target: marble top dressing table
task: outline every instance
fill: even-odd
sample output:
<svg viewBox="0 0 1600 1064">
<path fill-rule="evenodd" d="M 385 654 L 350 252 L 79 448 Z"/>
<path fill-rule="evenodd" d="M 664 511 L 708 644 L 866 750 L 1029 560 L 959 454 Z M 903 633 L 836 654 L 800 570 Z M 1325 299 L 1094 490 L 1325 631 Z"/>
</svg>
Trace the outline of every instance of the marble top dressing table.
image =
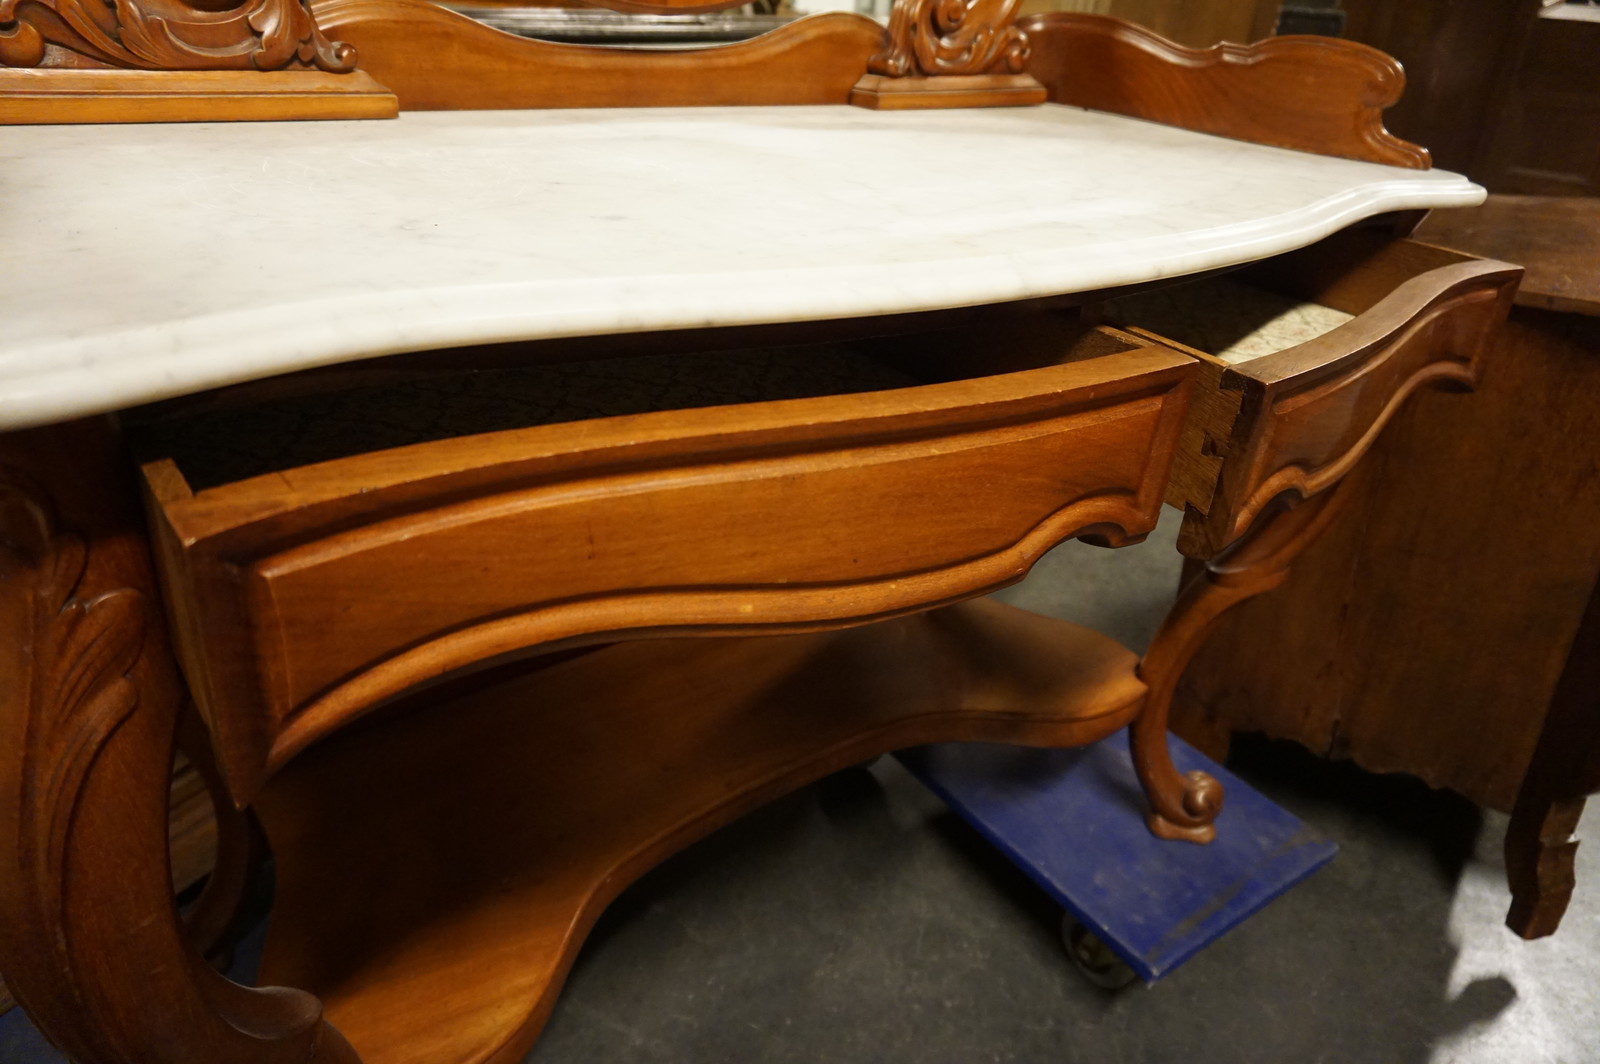
<svg viewBox="0 0 1600 1064">
<path fill-rule="evenodd" d="M 1172 768 L 1164 728 L 1176 679 L 1221 612 L 1275 584 L 1338 510 L 1340 482 L 1419 387 L 1471 388 L 1519 271 L 1406 239 L 1425 210 L 1475 204 L 1483 193 L 1381 128 L 1403 80 L 1393 62 L 1363 47 L 1303 37 L 1192 53 L 1111 18 L 1050 15 L 1014 22 L 1014 3 L 898 4 L 887 28 L 851 15 L 817 16 L 725 48 L 641 54 L 520 39 L 417 0 L 257 1 L 235 11 L 181 9 L 158 23 L 54 1 L 0 6 L 1 218 L 0 465 L 0 970 L 41 1030 L 84 1064 L 516 1062 L 534 1041 L 593 918 L 627 883 L 675 850 L 772 797 L 879 752 L 939 740 L 1078 745 L 1128 726 L 1154 832 L 1180 846 L 1209 840 L 1223 797 L 1212 779 Z M 1163 502 L 1182 508 L 1194 575 L 1143 660 L 1101 634 L 982 599 L 1068 537 L 1119 547 L 1148 533 Z M 224 829 L 218 869 L 196 911 L 179 917 L 166 875 L 163 789 L 176 735 L 212 780 Z M 202 958 L 246 881 L 257 819 L 276 857 L 277 899 L 259 989 L 226 982 Z"/>
</svg>

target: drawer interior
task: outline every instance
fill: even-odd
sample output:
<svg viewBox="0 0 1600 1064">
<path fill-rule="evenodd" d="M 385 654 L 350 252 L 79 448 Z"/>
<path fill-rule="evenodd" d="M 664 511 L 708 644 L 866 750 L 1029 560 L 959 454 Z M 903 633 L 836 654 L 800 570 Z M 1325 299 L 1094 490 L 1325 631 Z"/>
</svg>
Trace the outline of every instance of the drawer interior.
<svg viewBox="0 0 1600 1064">
<path fill-rule="evenodd" d="M 1000 374 L 1133 350 L 1141 342 L 1086 325 L 1074 314 L 1040 311 L 1010 316 L 983 329 L 954 329 L 826 342 L 592 357 L 527 365 L 477 365 L 473 350 L 433 355 L 427 368 L 377 366 L 268 381 L 131 412 L 128 436 L 141 463 L 169 460 L 192 491 L 202 492 L 236 482 L 370 453 L 463 437 L 624 416 L 786 400 L 855 395 Z"/>
<path fill-rule="evenodd" d="M 618 416 L 775 400 L 853 394 L 911 386 L 921 383 L 912 375 L 843 345 L 814 346 L 689 353 L 673 357 L 637 356 L 524 367 L 400 373 L 357 385 L 219 407 L 146 422 L 136 432 L 140 454 L 172 459 L 195 492 L 298 467 L 350 458 L 367 453 L 473 435 Z"/>
<path fill-rule="evenodd" d="M 1517 268 L 1403 239 L 1381 229 L 1352 229 L 1300 250 L 1237 270 L 1103 300 L 1087 312 L 1102 321 L 1185 352 L 1200 361 L 1197 395 L 1189 410 L 1169 485 L 1168 501 L 1187 513 L 1179 549 L 1193 558 L 1209 558 L 1237 539 L 1280 496 L 1307 498 L 1336 484 L 1357 462 L 1406 398 L 1422 386 L 1469 388 L 1477 377 L 1479 358 L 1517 280 Z"/>
<path fill-rule="evenodd" d="M 1229 365 L 1237 365 L 1311 341 L 1354 319 L 1353 314 L 1298 297 L 1276 292 L 1230 274 L 1146 291 L 1108 301 L 1103 307 L 1104 321 L 1122 327 L 1137 327 L 1176 342 Z"/>
</svg>

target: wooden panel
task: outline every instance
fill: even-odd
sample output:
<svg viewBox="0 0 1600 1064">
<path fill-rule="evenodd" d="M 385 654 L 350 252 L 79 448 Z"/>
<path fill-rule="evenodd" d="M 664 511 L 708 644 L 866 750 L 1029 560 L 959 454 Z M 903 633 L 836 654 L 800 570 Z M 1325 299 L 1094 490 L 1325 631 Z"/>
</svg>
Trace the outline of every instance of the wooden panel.
<svg viewBox="0 0 1600 1064">
<path fill-rule="evenodd" d="M 850 104 L 877 110 L 912 110 L 998 106 L 1030 106 L 1046 102 L 1046 91 L 1029 75 L 991 75 L 920 77 L 888 77 L 868 73 L 858 81 L 850 93 Z"/>
<path fill-rule="evenodd" d="M 402 110 L 719 105 L 844 104 L 882 41 L 882 29 L 867 17 L 837 12 L 805 18 L 750 41 L 704 49 L 649 52 L 542 42 L 502 32 L 422 0 L 325 0 L 313 6 L 324 29 L 358 48 L 363 69 L 396 94 Z"/>
<path fill-rule="evenodd" d="M 363 72 L 332 74 L 315 71 L 229 71 L 207 72 L 28 69 L 0 69 L 0 124 L 316 120 L 390 118 L 399 113 L 395 96 Z"/>
<path fill-rule="evenodd" d="M 848 631 L 815 635 L 619 644 L 474 693 L 368 722 L 309 751 L 264 790 L 258 803 L 278 860 L 279 893 L 261 976 L 267 982 L 314 989 L 366 1064 L 451 1064 L 520 1061 L 542 1026 L 572 959 L 599 911 L 629 882 L 687 842 L 810 780 L 892 748 L 955 739 L 1068 746 L 1108 735 L 1129 718 L 1143 696 L 1132 653 L 1100 634 L 986 600 Z"/>
<path fill-rule="evenodd" d="M 1252 42 L 1271 35 L 1279 7 L 1277 0 L 1093 0 L 1024 0 L 1020 11 L 1025 15 L 1059 12 L 1070 12 L 1109 15 L 1140 25 L 1174 42 L 1191 47 L 1204 48 L 1220 42 Z"/>
<path fill-rule="evenodd" d="M 1105 13 L 1139 24 L 1177 43 L 1196 48 L 1205 48 L 1220 42 L 1251 42 L 1270 35 L 1278 4 L 1274 2 L 1257 2 L 1249 0 L 1111 0 L 1103 9 Z"/>
<path fill-rule="evenodd" d="M 1406 80 L 1397 63 L 1371 48 L 1331 38 L 1303 37 L 1272 38 L 1253 45 L 1220 45 L 1204 50 L 1185 48 L 1140 27 L 1104 16 L 1060 13 L 1031 16 L 1018 23 L 1028 34 L 1033 48 L 1026 69 L 1045 85 L 1052 100 L 1253 142 L 1419 169 L 1430 166 L 1427 150 L 1391 136 L 1383 127 L 1383 110 L 1399 99 Z"/>
<path fill-rule="evenodd" d="M 860 623 L 992 590 L 1018 579 L 1051 545 L 1078 534 L 1122 543 L 1153 528 L 1194 362 L 1188 357 L 1125 339 L 1122 354 L 986 378 L 892 391 L 621 417 L 448 440 L 311 466 L 190 495 L 170 461 L 145 467 L 186 670 L 219 743 L 237 798 L 312 739 L 417 682 L 536 645 L 643 629 L 808 628 Z"/>
<path fill-rule="evenodd" d="M 1348 756 L 1373 771 L 1407 771 L 1497 809 L 1510 811 L 1600 564 L 1600 478 L 1595 477 L 1593 444 L 1600 430 L 1600 320 L 1519 308 L 1485 363 L 1482 381 L 1471 400 L 1438 394 L 1421 395 L 1394 421 L 1373 453 L 1349 511 L 1297 564 L 1285 585 L 1225 617 L 1182 681 L 1183 731 L 1214 724 L 1294 739 L 1323 754 Z"/>
</svg>

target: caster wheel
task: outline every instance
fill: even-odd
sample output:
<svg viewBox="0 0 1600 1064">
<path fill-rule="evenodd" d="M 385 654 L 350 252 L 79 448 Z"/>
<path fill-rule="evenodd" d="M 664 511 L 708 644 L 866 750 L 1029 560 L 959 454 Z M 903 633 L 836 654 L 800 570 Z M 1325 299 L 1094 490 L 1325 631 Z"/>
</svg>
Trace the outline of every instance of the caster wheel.
<svg viewBox="0 0 1600 1064">
<path fill-rule="evenodd" d="M 1137 974 L 1101 940 L 1073 917 L 1066 915 L 1062 923 L 1062 936 L 1066 949 L 1074 964 L 1088 981 L 1097 986 L 1109 990 L 1121 990 L 1136 981 Z"/>
</svg>

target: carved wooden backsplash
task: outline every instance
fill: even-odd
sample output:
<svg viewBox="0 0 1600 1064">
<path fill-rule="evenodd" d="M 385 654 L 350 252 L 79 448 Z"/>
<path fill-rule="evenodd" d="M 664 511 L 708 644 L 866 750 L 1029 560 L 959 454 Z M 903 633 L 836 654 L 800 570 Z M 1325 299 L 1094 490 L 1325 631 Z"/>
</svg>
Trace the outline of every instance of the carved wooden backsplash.
<svg viewBox="0 0 1600 1064">
<path fill-rule="evenodd" d="M 356 56 L 351 47 L 325 38 L 304 0 L 253 0 L 223 11 L 206 11 L 183 2 L 162 4 L 147 0 L 0 0 L 0 65 L 12 67 L 104 67 L 135 70 L 191 71 L 317 69 L 336 74 L 355 70 Z"/>
</svg>

